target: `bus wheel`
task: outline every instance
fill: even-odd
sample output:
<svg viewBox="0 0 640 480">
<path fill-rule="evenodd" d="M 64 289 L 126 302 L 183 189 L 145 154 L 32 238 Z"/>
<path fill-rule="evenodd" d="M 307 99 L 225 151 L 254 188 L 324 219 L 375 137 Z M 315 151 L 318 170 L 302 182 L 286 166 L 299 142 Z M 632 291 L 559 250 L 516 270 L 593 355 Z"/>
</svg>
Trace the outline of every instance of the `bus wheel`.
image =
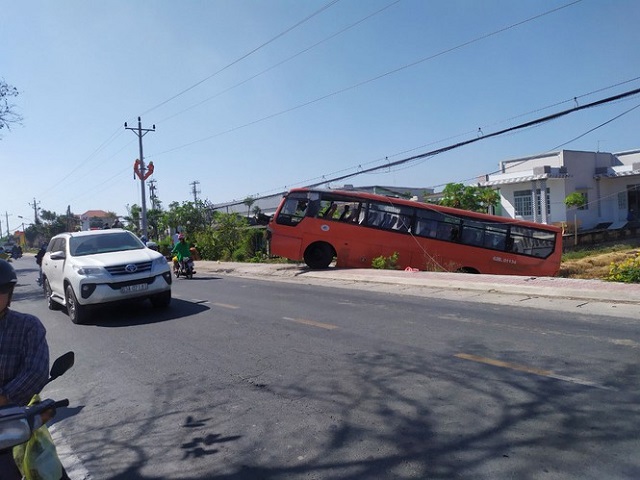
<svg viewBox="0 0 640 480">
<path fill-rule="evenodd" d="M 304 254 L 304 260 L 308 267 L 312 269 L 323 269 L 327 268 L 333 259 L 334 255 L 333 249 L 328 243 L 314 243 L 307 248 Z"/>
<path fill-rule="evenodd" d="M 459 273 L 475 274 L 479 274 L 479 271 L 471 267 L 463 267 L 459 269 L 456 271 Z"/>
</svg>

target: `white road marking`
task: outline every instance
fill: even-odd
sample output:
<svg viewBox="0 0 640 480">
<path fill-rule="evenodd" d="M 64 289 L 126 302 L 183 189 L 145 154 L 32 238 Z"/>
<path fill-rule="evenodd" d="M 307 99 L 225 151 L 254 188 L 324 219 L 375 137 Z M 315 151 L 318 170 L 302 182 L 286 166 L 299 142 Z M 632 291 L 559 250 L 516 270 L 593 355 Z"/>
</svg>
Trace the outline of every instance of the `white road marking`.
<svg viewBox="0 0 640 480">
<path fill-rule="evenodd" d="M 68 475 L 71 480 L 91 480 L 91 476 L 82 463 L 72 450 L 70 446 L 63 437 L 54 424 L 48 427 L 49 430 L 53 438 L 57 453 Z"/>
</svg>

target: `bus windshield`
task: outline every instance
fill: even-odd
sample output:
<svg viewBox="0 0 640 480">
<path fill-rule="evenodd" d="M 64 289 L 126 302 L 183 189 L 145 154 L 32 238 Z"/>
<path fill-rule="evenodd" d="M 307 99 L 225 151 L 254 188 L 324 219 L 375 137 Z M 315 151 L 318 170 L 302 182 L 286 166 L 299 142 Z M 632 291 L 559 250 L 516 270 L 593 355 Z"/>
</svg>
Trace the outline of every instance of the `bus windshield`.
<svg viewBox="0 0 640 480">
<path fill-rule="evenodd" d="M 334 261 L 338 267 L 370 268 L 375 257 L 397 255 L 399 266 L 429 270 L 521 275 L 556 275 L 559 270 L 562 250 L 562 238 L 560 229 L 554 226 L 522 221 L 363 192 L 297 189 L 285 195 L 268 228 L 271 254 L 297 261 L 304 260 L 310 268 L 326 268 Z"/>
</svg>

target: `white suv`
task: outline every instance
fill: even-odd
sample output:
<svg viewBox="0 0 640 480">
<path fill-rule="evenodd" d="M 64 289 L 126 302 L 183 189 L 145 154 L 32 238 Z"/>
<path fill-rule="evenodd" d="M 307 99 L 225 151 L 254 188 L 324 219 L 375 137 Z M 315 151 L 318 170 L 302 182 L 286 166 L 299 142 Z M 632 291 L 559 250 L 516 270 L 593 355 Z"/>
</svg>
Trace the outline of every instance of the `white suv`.
<svg viewBox="0 0 640 480">
<path fill-rule="evenodd" d="M 54 236 L 49 243 L 42 262 L 43 286 L 49 309 L 54 310 L 66 305 L 69 317 L 76 324 L 86 322 L 90 306 L 138 298 L 149 298 L 154 307 L 167 307 L 171 301 L 171 287 L 172 279 L 170 267 L 165 257 L 158 252 L 148 248 L 131 232 L 120 229 L 100 230 L 65 233 Z"/>
</svg>

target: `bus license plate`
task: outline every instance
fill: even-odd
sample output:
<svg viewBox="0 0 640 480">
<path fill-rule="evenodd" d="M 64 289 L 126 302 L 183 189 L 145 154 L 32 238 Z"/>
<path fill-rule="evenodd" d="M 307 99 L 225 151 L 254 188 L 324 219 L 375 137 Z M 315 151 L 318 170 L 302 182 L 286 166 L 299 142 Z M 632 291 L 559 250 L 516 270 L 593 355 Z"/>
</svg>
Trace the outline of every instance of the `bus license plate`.
<svg viewBox="0 0 640 480">
<path fill-rule="evenodd" d="M 124 294 L 129 293 L 147 290 L 149 285 L 145 284 L 135 284 L 137 285 L 132 285 L 121 287 L 120 291 Z"/>
</svg>

